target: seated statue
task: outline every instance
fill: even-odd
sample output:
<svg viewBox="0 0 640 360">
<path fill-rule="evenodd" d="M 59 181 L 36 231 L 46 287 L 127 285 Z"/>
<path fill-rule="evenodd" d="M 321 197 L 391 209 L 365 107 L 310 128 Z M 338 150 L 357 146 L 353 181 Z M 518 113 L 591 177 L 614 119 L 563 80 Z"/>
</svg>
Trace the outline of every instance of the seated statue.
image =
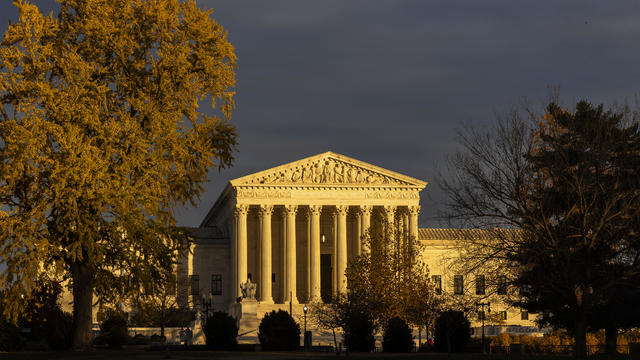
<svg viewBox="0 0 640 360">
<path fill-rule="evenodd" d="M 256 284 L 252 283 L 250 279 L 246 279 L 248 280 L 246 282 L 241 284 L 240 286 L 242 294 L 242 298 L 244 299 L 255 300 Z"/>
</svg>

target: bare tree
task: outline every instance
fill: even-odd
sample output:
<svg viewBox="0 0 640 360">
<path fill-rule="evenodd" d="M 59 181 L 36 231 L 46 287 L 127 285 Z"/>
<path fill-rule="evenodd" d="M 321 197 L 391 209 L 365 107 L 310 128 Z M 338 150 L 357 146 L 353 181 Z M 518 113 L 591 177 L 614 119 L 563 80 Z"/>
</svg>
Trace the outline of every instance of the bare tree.
<svg viewBox="0 0 640 360">
<path fill-rule="evenodd" d="M 640 201 L 639 178 L 636 173 L 640 163 L 640 135 L 637 124 L 628 121 L 624 113 L 613 113 L 580 101 L 574 111 L 568 111 L 551 102 L 543 115 L 535 111 L 514 109 L 501 118 L 490 129 L 463 128 L 458 135 L 463 149 L 451 158 L 449 172 L 440 183 L 448 197 L 447 218 L 458 225 L 485 229 L 490 236 L 470 236 L 464 240 L 463 258 L 470 269 L 482 266 L 493 270 L 497 277 L 507 280 L 521 291 L 513 303 L 530 311 L 543 314 L 543 322 L 570 329 L 574 332 L 576 357 L 586 357 L 586 342 L 587 318 L 598 305 L 606 301 L 608 290 L 622 283 L 636 286 L 640 267 L 640 235 L 638 231 Z"/>
</svg>

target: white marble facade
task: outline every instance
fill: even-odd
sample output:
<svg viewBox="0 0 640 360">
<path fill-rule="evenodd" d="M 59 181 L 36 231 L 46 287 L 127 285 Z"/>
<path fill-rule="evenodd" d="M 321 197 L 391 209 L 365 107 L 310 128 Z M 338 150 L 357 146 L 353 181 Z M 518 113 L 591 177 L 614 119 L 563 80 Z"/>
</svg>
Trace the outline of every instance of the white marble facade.
<svg viewBox="0 0 640 360">
<path fill-rule="evenodd" d="M 341 155 L 328 152 L 233 180 L 227 186 L 195 233 L 195 240 L 191 255 L 184 259 L 179 267 L 182 301 L 192 303 L 193 298 L 212 293 L 213 277 L 220 276 L 222 280 L 222 291 L 213 291 L 212 298 L 218 309 L 233 304 L 240 295 L 240 284 L 250 279 L 257 284 L 257 299 L 261 305 L 309 303 L 346 290 L 346 280 L 344 274 L 348 259 L 362 252 L 361 235 L 370 225 L 372 216 L 383 216 L 389 220 L 401 218 L 415 237 L 418 231 L 419 192 L 426 186 L 424 182 Z M 199 289 L 194 291 L 195 282 L 192 275 L 197 275 Z"/>
<path fill-rule="evenodd" d="M 346 291 L 345 271 L 348 259 L 365 251 L 359 239 L 375 217 L 402 223 L 411 234 L 426 246 L 422 256 L 433 274 L 441 277 L 443 291 L 452 291 L 454 274 L 447 273 L 447 261 L 455 258 L 455 242 L 460 233 L 454 229 L 418 229 L 420 193 L 426 186 L 426 182 L 403 175 L 332 152 L 327 152 L 230 181 L 194 234 L 192 253 L 182 259 L 178 268 L 178 302 L 184 306 L 197 306 L 198 298 L 211 295 L 213 308 L 228 311 L 238 318 L 260 316 L 273 309 L 294 307 L 294 312 L 299 314 L 303 304 L 330 298 L 334 293 Z M 236 300 L 241 296 L 240 284 L 248 279 L 257 284 L 257 306 L 249 315 Z M 531 328 L 533 317 L 525 320 L 518 309 L 507 309 L 496 302 L 492 311 L 504 311 L 507 318 L 501 325 L 514 327 L 517 331 Z M 464 286 L 472 286 L 471 276 L 467 276 Z"/>
</svg>

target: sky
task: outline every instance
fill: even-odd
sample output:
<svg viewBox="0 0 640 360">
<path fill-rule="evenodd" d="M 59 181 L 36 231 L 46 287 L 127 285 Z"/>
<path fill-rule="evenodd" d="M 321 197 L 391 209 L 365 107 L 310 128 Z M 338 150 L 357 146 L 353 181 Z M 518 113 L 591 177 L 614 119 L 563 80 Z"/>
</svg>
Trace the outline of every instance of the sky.
<svg viewBox="0 0 640 360">
<path fill-rule="evenodd" d="M 212 171 L 197 206 L 178 209 L 177 216 L 178 225 L 198 226 L 229 180 L 327 151 L 333 151 L 428 182 L 421 194 L 420 227 L 436 227 L 445 225 L 437 216 L 444 200 L 436 180 L 447 158 L 457 150 L 456 131 L 464 122 L 481 127 L 490 125 L 498 113 L 525 101 L 542 104 L 552 88 L 558 91 L 563 102 L 569 105 L 583 98 L 595 103 L 610 104 L 637 96 L 640 84 L 640 1 L 520 1 L 332 0 L 313 1 L 301 0 L 197 0 L 201 8 L 213 9 L 213 17 L 225 28 L 238 56 L 236 108 L 230 120 L 237 128 L 239 142 L 233 168 Z M 0 3 L 0 30 L 5 31 L 9 19 L 17 19 L 18 13 L 8 0 Z M 32 1 L 47 13 L 58 8 L 53 0 Z"/>
</svg>

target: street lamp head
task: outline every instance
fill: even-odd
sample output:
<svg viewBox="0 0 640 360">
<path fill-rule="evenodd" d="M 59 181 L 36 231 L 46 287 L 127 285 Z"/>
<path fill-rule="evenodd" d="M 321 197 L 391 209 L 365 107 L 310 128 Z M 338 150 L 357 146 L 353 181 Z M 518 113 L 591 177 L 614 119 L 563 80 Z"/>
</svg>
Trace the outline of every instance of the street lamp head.
<svg viewBox="0 0 640 360">
<path fill-rule="evenodd" d="M 306 304 L 303 308 L 304 313 L 306 314 L 308 310 L 308 308 Z"/>
</svg>

